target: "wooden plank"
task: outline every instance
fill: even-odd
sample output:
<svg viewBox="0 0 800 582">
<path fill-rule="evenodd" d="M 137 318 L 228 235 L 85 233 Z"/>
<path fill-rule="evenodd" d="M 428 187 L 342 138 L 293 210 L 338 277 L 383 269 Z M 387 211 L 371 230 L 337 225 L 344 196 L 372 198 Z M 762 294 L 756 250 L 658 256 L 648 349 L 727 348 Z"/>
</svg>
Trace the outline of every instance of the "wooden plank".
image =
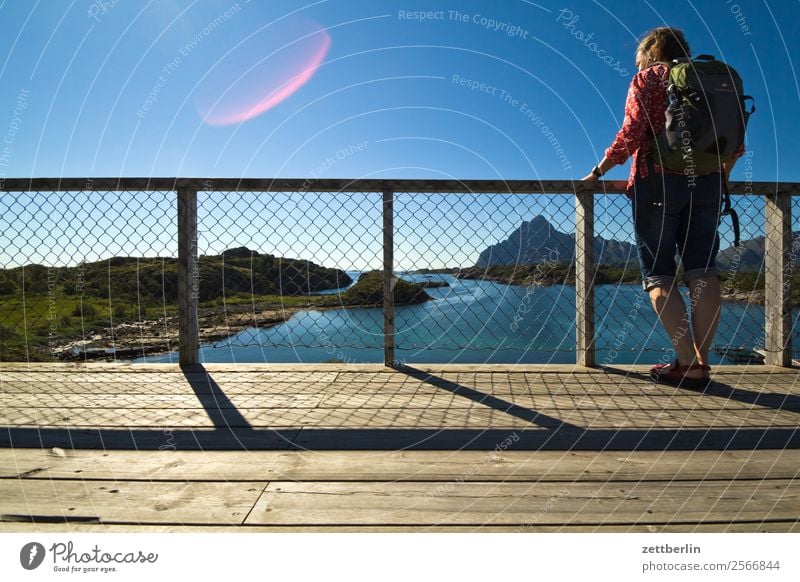
<svg viewBox="0 0 800 582">
<path fill-rule="evenodd" d="M 465 373 L 456 371 L 416 372 L 412 375 L 397 371 L 378 373 L 370 371 L 310 372 L 284 371 L 214 371 L 206 373 L 190 373 L 182 374 L 153 370 L 143 372 L 119 371 L 90 371 L 65 369 L 60 371 L 52 370 L 16 370 L 0 372 L 0 387 L 7 382 L 57 383 L 61 382 L 84 383 L 142 383 L 155 382 L 165 384 L 177 382 L 184 383 L 191 381 L 201 383 L 209 377 L 218 382 L 260 383 L 264 382 L 285 383 L 320 382 L 334 382 L 348 383 L 355 382 L 385 384 L 442 380 L 471 383 L 476 382 L 495 384 L 520 383 L 565 382 L 578 384 L 595 382 L 612 383 L 649 382 L 647 370 L 608 374 L 599 372 L 592 374 L 565 372 L 552 372 L 546 373 L 514 371 Z M 713 379 L 718 383 L 762 385 L 771 382 L 797 384 L 800 374 L 794 369 L 784 369 L 780 372 L 753 370 L 714 372 Z"/>
<path fill-rule="evenodd" d="M 546 374 L 557 373 L 592 375 L 606 375 L 606 368 L 619 372 L 647 373 L 650 365 L 632 365 L 622 364 L 605 368 L 587 368 L 572 364 L 413 364 L 413 368 L 422 372 L 437 373 L 483 373 L 490 372 Z M 182 373 L 178 364 L 148 364 L 113 362 L 92 362 L 88 363 L 76 362 L 0 362 L 0 374 L 7 372 L 65 372 L 74 371 L 91 373 L 96 372 L 123 372 L 138 373 L 162 372 Z M 400 374 L 400 371 L 386 368 L 381 364 L 335 363 L 310 363 L 302 364 L 280 363 L 265 364 L 253 363 L 236 363 L 226 364 L 204 363 L 202 366 L 205 371 L 213 373 L 220 372 L 244 373 L 251 372 L 291 372 L 295 373 L 318 372 L 367 372 L 390 375 Z M 727 365 L 714 367 L 728 374 L 798 374 L 798 368 L 789 369 L 775 366 L 747 364 L 749 365 Z"/>
<path fill-rule="evenodd" d="M 253 374 L 251 378 L 244 379 L 215 375 L 211 380 L 224 391 L 255 389 L 264 393 L 293 391 L 298 392 L 315 392 L 323 390 L 376 391 L 411 389 L 424 389 L 432 391 L 457 390 L 461 387 L 495 393 L 537 392 L 542 393 L 622 393 L 688 395 L 698 393 L 665 385 L 657 385 L 641 378 L 596 377 L 585 380 L 575 377 L 554 377 L 538 379 L 519 375 L 501 379 L 478 376 L 472 380 L 442 377 L 425 380 L 413 378 L 397 378 L 392 382 L 375 381 L 358 375 L 340 374 L 336 379 L 320 380 L 315 378 L 282 381 Z M 0 383 L 0 393 L 123 393 L 132 392 L 155 394 L 208 392 L 212 389 L 207 380 L 165 379 L 153 374 L 148 381 L 131 381 L 130 375 L 118 377 L 115 381 L 103 380 L 89 382 L 63 375 L 60 380 L 52 378 L 10 378 Z M 797 376 L 764 376 L 754 375 L 735 381 L 718 377 L 705 393 L 712 395 L 728 390 L 747 390 L 752 392 L 789 393 L 800 394 L 800 383 Z"/>
<path fill-rule="evenodd" d="M 292 446 L 300 430 L 296 428 L 263 428 L 259 430 L 251 430 L 244 427 L 178 427 L 165 425 L 150 427 L 126 427 L 122 426 L 104 427 L 15 427 L 0 431 L 0 447 L 29 448 L 56 447 L 64 449 L 90 449 L 159 451 L 190 450 L 194 451 L 225 450 L 285 450 Z"/>
<path fill-rule="evenodd" d="M 777 193 L 765 196 L 765 249 L 764 266 L 765 288 L 765 338 L 766 364 L 778 366 L 790 367 L 792 363 L 792 345 L 791 278 L 795 267 L 792 254 L 791 198 L 788 194 Z"/>
<path fill-rule="evenodd" d="M 394 192 L 390 189 L 383 189 L 382 194 L 382 223 L 383 245 L 383 301 L 384 365 L 388 367 L 395 367 L 395 323 L 394 300 L 394 287 L 396 280 L 394 273 Z"/>
<path fill-rule="evenodd" d="M 513 427 L 531 427 L 530 422 L 497 410 L 476 407 L 472 409 L 434 409 L 424 410 L 390 409 L 308 409 L 285 408 L 240 410 L 236 409 L 220 409 L 219 414 L 228 425 L 234 427 L 295 427 L 308 426 L 334 428 L 352 427 L 433 428 L 455 427 L 462 428 Z M 5 408 L 0 411 L 0 425 L 54 427 L 190 427 L 210 427 L 215 425 L 204 410 L 166 408 L 142 410 L 113 408 L 82 410 L 66 408 Z"/>
<path fill-rule="evenodd" d="M 340 390 L 335 393 L 322 395 L 318 408 L 472 408 L 476 406 L 494 406 L 496 400 L 537 411 L 558 411 L 578 408 L 584 410 L 626 410 L 659 411 L 666 410 L 713 411 L 767 410 L 779 408 L 800 413 L 800 399 L 768 398 L 764 396 L 751 402 L 691 394 L 666 395 L 662 394 L 575 394 L 571 395 L 486 393 L 483 397 L 469 398 L 459 394 L 417 391 L 384 393 L 348 392 Z M 9 400 L 9 405 L 16 401 Z"/>
<path fill-rule="evenodd" d="M 179 328 L 179 357 L 181 365 L 195 365 L 199 363 L 199 325 L 198 321 L 199 273 L 199 259 L 197 243 L 197 188 L 180 187 L 177 192 L 178 238 L 178 306 Z"/>
<path fill-rule="evenodd" d="M 779 519 L 796 521 L 800 511 L 800 482 L 791 480 L 764 481 L 648 482 L 629 484 L 559 483 L 458 483 L 450 490 L 441 490 L 438 483 L 293 482 L 271 481 L 246 520 L 248 524 L 320 525 L 333 523 L 359 525 L 391 524 L 396 525 L 429 524 L 447 525 L 496 524 L 539 525 L 625 523 L 634 524 Z"/>
<path fill-rule="evenodd" d="M 315 526 L 264 526 L 260 525 L 222 526 L 211 525 L 205 526 L 168 525 L 90 524 L 71 523 L 61 524 L 36 524 L 13 522 L 0 522 L 0 533 L 184 533 L 243 534 L 286 533 L 793 533 L 800 532 L 800 521 L 788 521 L 766 522 L 759 520 L 753 522 L 656 524 L 627 524 L 623 525 L 609 524 L 577 525 L 531 525 L 523 527 L 512 525 L 503 526 L 487 525 L 453 526 L 430 525 L 418 526 L 361 526 L 339 525 Z"/>
<path fill-rule="evenodd" d="M 712 406 L 721 405 L 725 402 L 773 403 L 764 406 L 774 406 L 781 401 L 786 409 L 795 407 L 800 396 L 800 386 L 767 386 L 763 388 L 732 388 L 721 386 L 710 387 L 705 393 L 662 386 L 635 384 L 618 386 L 548 385 L 481 386 L 459 385 L 455 388 L 442 388 L 426 384 L 408 384 L 388 386 L 375 386 L 356 384 L 263 385 L 247 383 L 243 384 L 218 383 L 219 390 L 229 398 L 251 396 L 278 397 L 307 399 L 318 398 L 344 401 L 355 397 L 400 398 L 443 396 L 472 399 L 497 397 L 504 400 L 531 399 L 550 397 L 593 400 L 601 398 L 618 398 L 620 402 L 643 402 L 669 399 L 676 402 L 702 402 Z M 20 383 L 8 383 L 0 391 L 5 398 L 38 396 L 45 399 L 63 396 L 71 398 L 94 397 L 143 398 L 194 397 L 201 398 L 213 397 L 214 390 L 198 388 L 194 391 L 190 386 L 174 384 L 169 386 L 120 384 L 88 388 L 82 385 L 49 386 Z"/>
<path fill-rule="evenodd" d="M 486 193 L 509 194 L 525 193 L 572 194 L 591 188 L 607 194 L 623 194 L 627 183 L 623 180 L 604 180 L 585 185 L 569 180 L 497 180 L 477 179 L 471 180 L 427 179 L 273 178 L 111 177 L 54 178 L 37 177 L 33 178 L 4 178 L 0 185 L 0 191 L 101 191 L 170 191 L 178 188 L 211 189 L 216 191 L 307 192 L 331 192 L 346 196 L 348 192 L 379 192 L 385 189 L 398 191 L 427 193 L 436 192 L 462 194 Z M 733 181 L 728 184 L 732 195 L 750 195 L 754 192 L 776 192 L 796 194 L 800 191 L 800 184 L 796 182 L 755 182 Z"/>
<path fill-rule="evenodd" d="M 0 479 L 0 520 L 5 521 L 23 519 L 27 516 L 40 516 L 49 519 L 61 518 L 70 519 L 84 518 L 121 523 L 235 524 L 241 524 L 265 487 L 266 482 L 179 482 L 107 481 L 60 481 L 16 479 Z"/>
<path fill-rule="evenodd" d="M 515 451 L 514 433 L 497 442 L 498 451 L 250 451 L 148 451 L 7 449 L 0 450 L 0 478 L 131 480 L 255 481 L 260 479 L 308 481 L 490 481 L 610 481 L 744 479 L 800 479 L 800 450 L 619 452 L 553 451 Z"/>
<path fill-rule="evenodd" d="M 465 180 L 443 179 L 382 179 L 296 178 L 186 178 L 182 177 L 156 178 L 130 177 L 95 177 L 87 178 L 4 178 L 0 185 L 0 191 L 81 191 L 85 190 L 138 191 L 169 191 L 178 188 L 191 188 L 196 190 L 278 192 L 328 192 L 345 196 L 351 192 L 380 192 L 387 189 L 396 191 L 420 193 L 436 192 L 473 195 L 477 193 L 494 193 L 502 195 L 539 193 L 556 194 L 571 194 L 582 189 L 582 185 L 571 180 L 493 180 L 481 179 Z M 608 194 L 625 192 L 625 181 L 605 181 L 593 184 Z M 777 188 L 784 188 L 791 192 L 794 187 L 793 183 L 764 183 L 764 191 L 773 191 Z M 753 188 L 759 183 L 750 184 Z"/>
<path fill-rule="evenodd" d="M 8 407 L 0 411 L 0 425 L 16 426 L 65 427 L 210 427 L 222 422 L 227 427 L 248 427 L 405 428 L 527 428 L 566 426 L 597 429 L 604 428 L 634 429 L 691 428 L 797 427 L 796 413 L 772 409 L 710 410 L 685 409 L 665 410 L 561 409 L 555 407 L 506 411 L 475 404 L 466 408 L 280 408 L 260 409 L 214 408 L 215 420 L 211 419 L 205 409 L 169 408 L 142 409 L 126 408 L 93 408 L 89 410 L 57 407 L 47 408 Z"/>
<path fill-rule="evenodd" d="M 0 394 L 0 408 L 51 408 L 96 409 L 125 408 L 139 410 L 165 408 L 214 409 L 221 408 L 258 409 L 270 408 L 375 409 L 392 408 L 421 409 L 443 408 L 464 409 L 489 406 L 494 407 L 496 400 L 533 410 L 629 410 L 653 411 L 674 410 L 705 411 L 709 412 L 782 409 L 800 413 L 800 398 L 787 399 L 762 397 L 749 403 L 725 398 L 704 397 L 693 394 L 666 395 L 586 394 L 569 395 L 533 394 L 486 394 L 480 398 L 468 398 L 463 395 L 431 390 L 379 392 L 351 391 L 329 391 L 330 393 L 302 393 L 232 394 L 225 389 L 227 402 L 222 402 L 213 396 L 198 396 L 194 394 L 88 394 L 84 393 L 50 394 Z"/>
<path fill-rule="evenodd" d="M 213 396 L 199 396 L 192 394 L 167 394 L 143 395 L 133 393 L 127 394 L 12 394 L 0 394 L 0 408 L 36 408 L 40 409 L 53 408 L 88 409 L 120 409 L 124 408 L 143 411 L 150 409 L 166 408 L 205 409 L 230 408 L 249 409 L 272 408 L 314 408 L 320 405 L 324 397 L 320 394 L 258 394 L 234 395 L 229 397 L 230 404 L 221 402 Z"/>
<path fill-rule="evenodd" d="M 213 372 L 204 373 L 187 370 L 183 373 L 157 370 L 132 371 L 127 369 L 121 370 L 98 370 L 92 371 L 66 369 L 62 371 L 52 370 L 33 370 L 29 371 L 17 370 L 0 372 L 0 385 L 13 381 L 47 383 L 66 381 L 78 383 L 94 383 L 123 382 L 129 384 L 148 384 L 152 382 L 167 384 L 177 382 L 185 383 L 189 377 L 201 381 L 207 376 L 240 382 L 279 382 L 283 383 L 300 382 L 331 382 L 336 379 L 338 372 L 325 371 L 321 372 L 263 371 Z"/>
<path fill-rule="evenodd" d="M 144 409 L 124 409 L 116 408 L 83 410 L 71 408 L 53 408 L 45 409 L 29 408 L 7 408 L 0 411 L 0 424 L 18 427 L 79 428 L 152 428 L 156 429 L 199 428 L 213 428 L 220 422 L 226 427 L 246 428 L 250 426 L 285 428 L 300 426 L 314 421 L 317 417 L 305 409 L 281 408 L 244 411 L 234 408 L 213 409 L 217 418 L 213 420 L 203 408 L 190 409 L 174 408 Z M 247 413 L 247 418 L 242 418 L 242 412 Z"/>
<path fill-rule="evenodd" d="M 576 361 L 578 365 L 588 367 L 595 367 L 595 345 L 594 272 L 594 193 L 590 191 L 576 194 L 575 273 L 576 305 Z"/>
</svg>

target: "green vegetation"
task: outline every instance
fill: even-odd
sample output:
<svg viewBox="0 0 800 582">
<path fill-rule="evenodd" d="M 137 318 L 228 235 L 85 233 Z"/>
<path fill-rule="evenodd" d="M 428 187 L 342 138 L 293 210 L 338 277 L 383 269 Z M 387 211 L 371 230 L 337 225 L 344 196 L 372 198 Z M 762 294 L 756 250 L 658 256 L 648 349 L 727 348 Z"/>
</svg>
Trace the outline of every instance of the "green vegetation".
<svg viewBox="0 0 800 582">
<path fill-rule="evenodd" d="M 537 264 L 499 265 L 487 267 L 472 267 L 459 271 L 456 276 L 463 279 L 473 279 L 494 281 L 499 283 L 524 286 L 531 285 L 540 285 L 544 286 L 561 284 L 568 285 L 575 285 L 575 269 L 574 264 L 569 265 L 561 263 L 546 262 Z M 595 284 L 620 284 L 637 283 L 642 279 L 638 270 L 604 266 L 599 266 L 594 277 Z"/>
<path fill-rule="evenodd" d="M 457 278 L 494 281 L 500 283 L 525 286 L 534 284 L 543 286 L 560 284 L 575 285 L 575 266 L 558 263 L 541 263 L 539 264 L 524 264 L 507 266 L 475 267 L 460 270 L 456 274 Z M 739 272 L 731 274 L 723 270 L 720 277 L 724 295 L 728 297 L 764 291 L 765 287 L 763 272 Z M 625 269 L 601 265 L 597 267 L 594 279 L 595 284 L 637 284 L 641 282 L 641 274 L 639 269 Z M 800 269 L 795 269 L 791 279 L 791 301 L 793 306 L 800 306 Z M 677 276 L 682 278 L 682 270 L 679 268 Z M 761 302 L 757 296 L 751 299 L 756 302 Z"/>
<path fill-rule="evenodd" d="M 50 349 L 72 340 L 98 335 L 107 336 L 112 325 L 177 316 L 177 260 L 169 258 L 139 258 L 121 257 L 73 267 L 50 268 L 34 265 L 12 269 L 0 269 L 0 361 L 52 360 Z M 229 250 L 218 256 L 201 256 L 199 263 L 198 299 L 201 314 L 219 314 L 223 308 L 255 305 L 256 309 L 361 306 L 382 304 L 382 280 L 379 272 L 365 274 L 358 283 L 341 295 L 308 295 L 314 292 L 345 287 L 353 281 L 344 271 L 322 267 L 306 261 L 278 258 L 239 248 Z M 396 303 L 419 303 L 430 298 L 419 285 L 399 280 L 395 289 Z"/>
<path fill-rule="evenodd" d="M 101 342 L 110 337 L 109 327 L 146 319 L 157 328 L 156 320 L 177 315 L 177 264 L 175 259 L 122 257 L 73 267 L 48 268 L 36 265 L 20 268 L 0 270 L 0 361 L 38 360 L 51 359 L 50 347 L 60 346 L 72 340 L 99 335 Z M 242 248 L 230 250 L 219 256 L 200 257 L 198 290 L 201 317 L 212 318 L 223 316 L 223 309 L 255 310 L 381 306 L 383 302 L 383 280 L 381 271 L 366 272 L 348 291 L 333 295 L 313 295 L 308 293 L 347 286 L 352 281 L 346 273 L 307 262 L 263 255 Z M 574 265 L 546 263 L 455 270 L 458 278 L 487 280 L 516 285 L 575 285 Z M 722 271 L 722 285 L 726 298 L 763 302 L 764 275 L 757 272 L 741 272 L 733 274 Z M 416 283 L 395 279 L 394 293 L 396 305 L 418 304 L 431 299 L 423 287 L 437 281 Z M 599 266 L 594 277 L 595 284 L 638 284 L 642 278 L 638 270 Z M 800 269 L 792 274 L 792 305 L 800 306 Z"/>
<path fill-rule="evenodd" d="M 431 269 L 425 268 L 412 271 L 409 271 L 409 273 L 414 274 L 419 274 L 423 275 L 432 274 L 448 274 L 452 275 L 458 272 L 461 269 L 458 267 L 454 267 L 450 268 L 443 268 Z"/>
<path fill-rule="evenodd" d="M 383 304 L 383 275 L 381 271 L 372 271 L 362 275 L 358 280 L 355 285 L 340 295 L 330 299 L 328 305 L 362 306 L 378 306 Z M 431 299 L 421 286 L 401 279 L 395 279 L 394 294 L 394 300 L 396 305 L 405 305 L 422 303 Z"/>
<path fill-rule="evenodd" d="M 765 287 L 764 277 L 762 272 L 740 272 L 731 274 L 723 271 L 721 274 L 721 283 L 724 290 L 729 290 L 734 293 L 741 293 L 753 291 L 763 291 Z M 792 278 L 793 288 L 796 292 L 800 292 L 797 288 L 798 274 L 796 271 Z"/>
<path fill-rule="evenodd" d="M 177 303 L 177 260 L 173 258 L 144 258 L 116 257 L 110 259 L 73 267 L 48 268 L 40 265 L 30 265 L 23 268 L 0 270 L 0 296 L 15 295 L 21 290 L 30 295 L 81 295 L 100 298 L 114 298 L 117 303 L 124 298 L 128 304 L 142 303 L 147 306 Z M 353 281 L 344 271 L 322 267 L 308 261 L 278 258 L 241 247 L 225 251 L 222 255 L 199 257 L 198 290 L 200 302 L 242 292 L 257 295 L 272 294 L 294 296 L 347 286 Z"/>
</svg>

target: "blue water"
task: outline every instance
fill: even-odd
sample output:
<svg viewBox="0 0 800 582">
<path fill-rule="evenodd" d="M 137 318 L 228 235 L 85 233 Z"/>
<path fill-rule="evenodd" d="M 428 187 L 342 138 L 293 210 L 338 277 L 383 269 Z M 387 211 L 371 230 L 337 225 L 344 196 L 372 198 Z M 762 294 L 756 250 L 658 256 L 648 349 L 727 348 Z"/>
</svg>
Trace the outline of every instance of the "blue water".
<svg viewBox="0 0 800 582">
<path fill-rule="evenodd" d="M 408 280 L 440 280 L 449 283 L 449 287 L 426 289 L 433 299 L 421 305 L 396 307 L 396 359 L 410 363 L 575 363 L 575 288 L 570 286 L 525 287 L 470 280 L 460 280 L 448 275 L 401 275 Z M 285 324 L 267 329 L 247 329 L 223 341 L 201 347 L 201 362 L 383 362 L 383 314 L 380 308 L 306 310 L 295 314 Z M 595 288 L 596 326 L 598 335 L 596 360 L 600 363 L 651 363 L 668 357 L 670 344 L 639 285 L 600 285 Z M 763 346 L 764 307 L 738 302 L 725 302 L 721 322 L 714 343 L 758 347 Z M 162 356 L 140 358 L 139 362 L 175 362 L 178 357 L 173 353 Z M 712 354 L 712 364 L 721 361 Z"/>
</svg>

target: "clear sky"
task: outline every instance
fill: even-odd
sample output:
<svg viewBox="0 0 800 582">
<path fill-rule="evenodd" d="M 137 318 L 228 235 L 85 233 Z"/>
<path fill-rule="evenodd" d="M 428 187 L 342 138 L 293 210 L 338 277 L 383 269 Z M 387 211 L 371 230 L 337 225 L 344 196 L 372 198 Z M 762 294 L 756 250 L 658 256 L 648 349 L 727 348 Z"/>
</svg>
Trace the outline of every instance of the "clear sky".
<svg viewBox="0 0 800 582">
<path fill-rule="evenodd" d="M 162 0 L 4 0 L 0 4 L 0 131 L 3 135 L 0 177 L 59 176 L 373 177 L 528 179 L 579 179 L 601 158 L 620 124 L 638 38 L 651 27 L 666 24 L 683 28 L 695 54 L 710 53 L 736 67 L 757 105 L 746 138 L 751 161 L 737 167 L 732 178 L 742 180 L 746 169 L 759 181 L 800 181 L 800 149 L 797 145 L 800 87 L 798 79 L 800 3 L 795 0 L 665 0 L 534 2 L 525 0 L 477 1 L 409 1 L 340 0 L 300 1 Z M 573 215 L 552 207 L 551 218 L 561 223 Z M 609 179 L 627 178 L 628 165 L 611 170 Z"/>
</svg>

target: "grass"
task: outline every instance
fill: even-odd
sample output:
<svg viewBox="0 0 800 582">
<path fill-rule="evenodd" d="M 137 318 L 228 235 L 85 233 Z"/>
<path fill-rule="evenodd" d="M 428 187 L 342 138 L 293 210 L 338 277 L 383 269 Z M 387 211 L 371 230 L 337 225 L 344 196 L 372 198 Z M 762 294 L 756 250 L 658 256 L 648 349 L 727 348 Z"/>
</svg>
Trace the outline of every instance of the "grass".
<svg viewBox="0 0 800 582">
<path fill-rule="evenodd" d="M 26 293 L 23 302 L 22 294 L 0 295 L 0 361 L 39 360 L 49 359 L 49 346 L 71 339 L 79 339 L 119 324 L 142 320 L 150 320 L 177 315 L 177 303 L 157 305 L 150 296 L 145 296 L 143 305 L 123 295 L 111 299 L 88 295 L 65 294 L 62 287 L 55 293 Z M 340 307 L 382 304 L 382 278 L 380 273 L 365 275 L 345 293 L 332 295 L 298 295 L 254 294 L 238 291 L 199 302 L 200 311 L 255 305 L 260 309 L 272 307 L 279 308 Z M 430 297 L 417 285 L 400 280 L 395 287 L 396 300 L 398 304 L 424 301 Z"/>
<path fill-rule="evenodd" d="M 0 361 L 47 359 L 48 346 L 53 342 L 80 337 L 122 323 L 128 323 L 142 319 L 150 320 L 177 315 L 177 304 L 159 304 L 149 297 L 141 304 L 134 299 L 122 297 L 110 300 L 92 295 L 49 294 L 40 293 L 26 293 L 24 303 L 21 294 L 0 295 Z M 383 300 L 383 283 L 381 273 L 376 271 L 362 276 L 354 286 L 341 294 L 329 295 L 289 295 L 266 294 L 253 295 L 243 292 L 235 292 L 199 303 L 200 310 L 239 306 L 286 308 L 380 306 Z M 465 269 L 460 272 L 472 278 L 498 280 L 506 283 L 523 285 L 535 280 L 540 284 L 574 284 L 574 266 L 542 265 L 495 266 L 488 269 Z M 722 272 L 722 286 L 727 292 L 744 293 L 764 289 L 763 273 L 737 273 L 732 276 Z M 641 275 L 638 270 L 600 267 L 595 280 L 597 284 L 639 283 Z M 430 298 L 421 286 L 400 279 L 394 287 L 396 304 L 410 304 L 424 302 Z M 794 271 L 792 278 L 792 306 L 800 306 L 800 271 Z"/>
</svg>

